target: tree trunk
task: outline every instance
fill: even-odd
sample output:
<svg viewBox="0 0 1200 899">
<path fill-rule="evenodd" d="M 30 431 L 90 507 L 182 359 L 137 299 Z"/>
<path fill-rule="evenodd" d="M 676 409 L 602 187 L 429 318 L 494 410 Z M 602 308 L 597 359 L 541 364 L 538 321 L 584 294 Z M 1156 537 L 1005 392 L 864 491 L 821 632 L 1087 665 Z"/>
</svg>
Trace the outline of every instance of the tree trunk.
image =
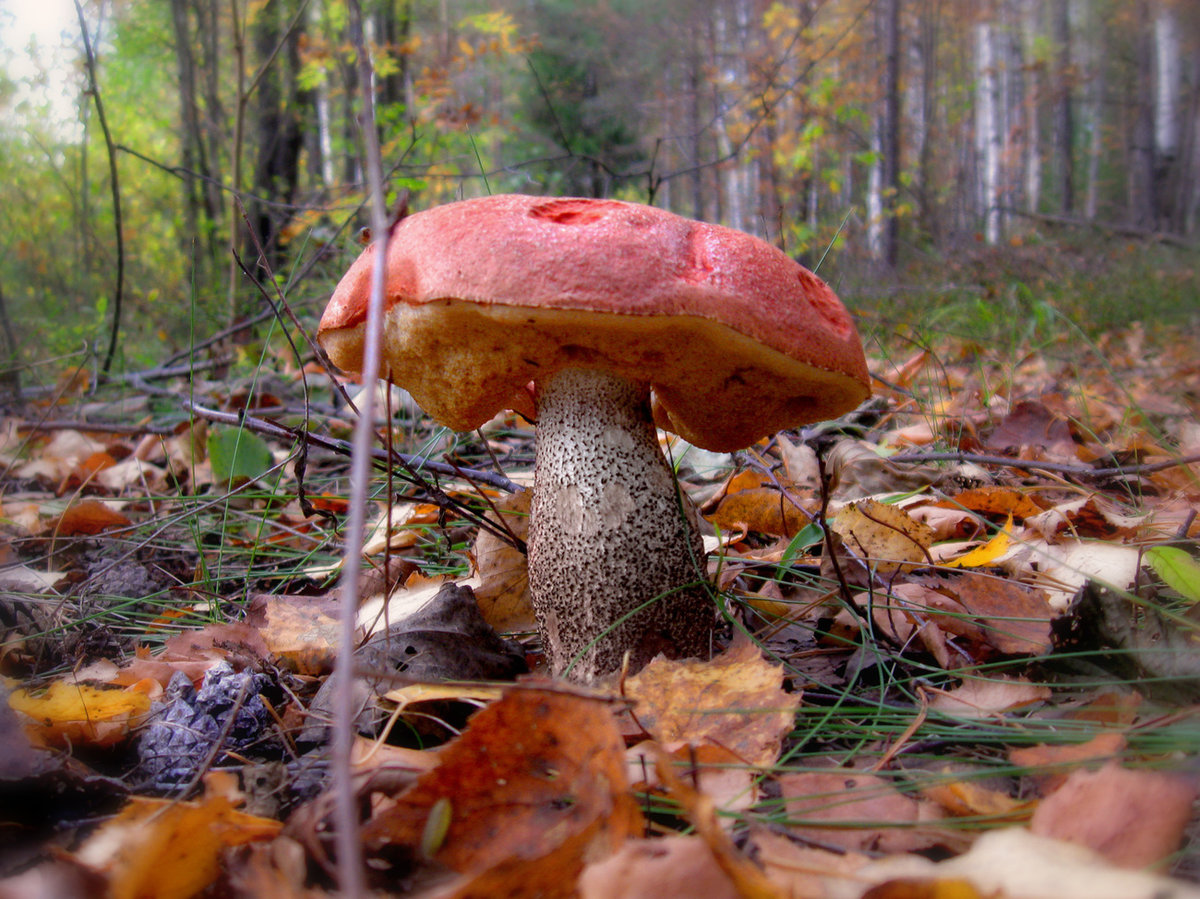
<svg viewBox="0 0 1200 899">
<path fill-rule="evenodd" d="M 1074 212 L 1074 121 L 1072 101 L 1073 81 L 1073 69 L 1069 10 L 1070 0 L 1054 0 L 1052 5 L 1054 38 L 1057 54 L 1056 66 L 1057 70 L 1054 116 L 1054 133 L 1056 160 L 1055 170 L 1060 213 L 1069 216 Z"/>
<path fill-rule="evenodd" d="M 1098 211 L 1100 187 L 1100 165 L 1103 158 L 1106 97 L 1106 46 L 1105 33 L 1095 10 L 1089 7 L 1086 13 L 1090 16 L 1089 27 L 1090 39 L 1085 45 L 1088 49 L 1088 88 L 1084 108 L 1085 126 L 1088 137 L 1086 185 L 1084 215 L 1087 221 L 1095 221 Z"/>
<path fill-rule="evenodd" d="M 1182 232 L 1183 208 L 1179 202 L 1180 172 L 1179 139 L 1181 64 L 1179 25 L 1171 7 L 1159 1 L 1156 5 L 1154 24 L 1154 141 L 1156 217 L 1159 227 L 1175 232 Z"/>
<path fill-rule="evenodd" d="M 255 25 L 255 49 L 258 62 L 269 66 L 258 84 L 255 121 L 257 152 L 252 190 L 255 199 L 247 204 L 250 222 L 265 254 L 265 262 L 271 272 L 277 271 L 283 260 L 283 250 L 278 233 L 291 214 L 287 208 L 295 201 L 300 181 L 300 158 L 304 140 L 303 120 L 311 103 L 310 92 L 300 91 L 297 82 L 299 71 L 299 36 L 303 29 L 303 19 L 293 19 L 297 11 L 293 4 L 276 2 L 263 10 Z M 253 242 L 246 248 L 245 261 L 253 260 L 256 249 Z"/>
<path fill-rule="evenodd" d="M 1000 207 L 1001 179 L 1002 129 L 997 63 L 995 49 L 995 26 L 988 21 L 976 26 L 976 66 L 977 72 L 976 95 L 976 147 L 979 164 L 979 194 L 984 226 L 983 231 L 985 242 L 990 245 L 999 243 L 1002 235 L 1002 212 Z"/>
<path fill-rule="evenodd" d="M 1134 48 L 1136 69 L 1133 122 L 1130 132 L 1128 154 L 1128 204 L 1130 224 L 1147 229 L 1156 228 L 1155 168 L 1154 149 L 1153 41 L 1149 2 L 1143 0 L 1138 5 L 1138 20 L 1141 25 Z"/>
<path fill-rule="evenodd" d="M 916 174 L 915 183 L 917 224 L 921 236 L 936 244 L 939 227 L 935 205 L 933 182 L 933 136 L 935 128 L 937 83 L 937 45 L 939 29 L 940 7 L 938 0 L 923 0 L 918 23 L 918 36 L 915 49 L 921 75 L 918 85 L 919 102 L 915 106 L 916 123 L 914 138 L 916 149 Z"/>
<path fill-rule="evenodd" d="M 881 215 L 880 259 L 891 269 L 897 264 L 899 224 L 897 212 L 900 183 L 900 112 L 901 106 L 899 34 L 900 28 L 900 0 L 881 0 L 878 14 L 884 60 L 882 90 L 882 113 L 879 125 L 880 145 Z"/>
</svg>

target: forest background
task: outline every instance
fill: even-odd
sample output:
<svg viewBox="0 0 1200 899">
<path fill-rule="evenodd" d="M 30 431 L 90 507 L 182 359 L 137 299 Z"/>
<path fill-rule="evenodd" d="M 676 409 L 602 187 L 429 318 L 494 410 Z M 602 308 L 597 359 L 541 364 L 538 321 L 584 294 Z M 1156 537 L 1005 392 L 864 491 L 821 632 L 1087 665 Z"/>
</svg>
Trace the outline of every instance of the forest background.
<svg viewBox="0 0 1200 899">
<path fill-rule="evenodd" d="M 461 197 L 509 191 L 633 199 L 749 231 L 783 248 L 830 280 L 875 333 L 894 333 L 907 314 L 944 329 L 1026 320 L 1048 307 L 1098 329 L 1136 319 L 1180 325 L 1197 312 L 1194 245 L 1200 189 L 1200 9 L 1177 0 L 828 0 L 824 2 L 575 0 L 364 0 L 389 197 L 409 189 L 414 209 Z M 0 87 L 0 288 L 6 381 L 46 382 L 68 365 L 117 369 L 155 364 L 240 321 L 262 321 L 271 314 L 250 277 L 275 280 L 303 321 L 310 321 L 359 247 L 354 234 L 365 221 L 357 75 L 346 4 L 327 0 L 82 0 L 77 21 L 64 21 L 63 47 L 11 46 L 18 8 L 0 9 L 0 35 L 8 47 Z"/>
</svg>

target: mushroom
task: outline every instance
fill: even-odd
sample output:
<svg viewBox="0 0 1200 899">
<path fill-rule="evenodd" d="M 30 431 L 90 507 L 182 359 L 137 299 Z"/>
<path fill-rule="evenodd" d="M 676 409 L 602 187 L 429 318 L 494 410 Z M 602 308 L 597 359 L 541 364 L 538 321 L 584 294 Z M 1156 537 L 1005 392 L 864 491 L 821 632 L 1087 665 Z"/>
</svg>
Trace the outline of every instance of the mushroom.
<svg viewBox="0 0 1200 899">
<path fill-rule="evenodd" d="M 506 408 L 536 408 L 537 449 L 528 550 L 531 595 L 552 674 L 589 682 L 620 667 L 627 652 L 635 671 L 660 652 L 678 658 L 708 654 L 716 617 L 699 530 L 657 442 L 656 424 L 701 447 L 722 453 L 742 448 L 781 429 L 834 417 L 855 407 L 870 394 L 863 350 L 850 316 L 828 285 L 780 251 L 740 231 L 686 219 L 653 207 L 617 201 L 502 195 L 451 203 L 409 216 L 397 225 L 387 246 L 383 362 L 387 375 L 437 421 L 457 431 L 476 428 Z M 374 245 L 357 259 L 338 285 L 319 324 L 319 340 L 333 362 L 347 372 L 361 369 Z"/>
</svg>

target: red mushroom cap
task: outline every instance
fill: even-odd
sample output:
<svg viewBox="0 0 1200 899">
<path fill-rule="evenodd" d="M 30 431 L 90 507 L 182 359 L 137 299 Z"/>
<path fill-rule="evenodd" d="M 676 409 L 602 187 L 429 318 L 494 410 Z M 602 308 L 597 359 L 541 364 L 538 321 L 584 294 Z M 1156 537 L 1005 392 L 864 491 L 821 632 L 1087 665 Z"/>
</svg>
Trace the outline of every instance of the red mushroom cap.
<svg viewBox="0 0 1200 899">
<path fill-rule="evenodd" d="M 396 225 L 388 245 L 384 363 L 391 380 L 407 389 L 432 417 L 457 430 L 473 429 L 507 407 L 526 384 L 568 366 L 604 369 L 653 386 L 659 423 L 699 446 L 718 451 L 737 449 L 778 430 L 834 417 L 855 407 L 869 395 L 868 375 L 859 336 L 846 309 L 825 282 L 775 248 L 743 232 L 687 219 L 653 207 L 619 201 L 503 195 L 452 203 L 411 215 Z M 347 371 L 360 371 L 374 245 L 361 254 L 338 285 L 320 322 L 319 339 L 335 364 Z"/>
</svg>

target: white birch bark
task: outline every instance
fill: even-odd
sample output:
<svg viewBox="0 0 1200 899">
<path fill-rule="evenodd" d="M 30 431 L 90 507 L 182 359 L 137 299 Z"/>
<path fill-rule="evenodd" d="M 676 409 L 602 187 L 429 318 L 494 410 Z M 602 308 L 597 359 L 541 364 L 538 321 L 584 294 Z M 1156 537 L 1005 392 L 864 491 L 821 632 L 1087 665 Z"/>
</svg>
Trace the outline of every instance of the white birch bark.
<svg viewBox="0 0 1200 899">
<path fill-rule="evenodd" d="M 984 240 L 988 245 L 998 243 L 1001 238 L 1001 211 L 999 207 L 1001 187 L 1001 160 L 1003 145 L 999 79 L 997 70 L 995 26 L 985 21 L 976 27 L 976 147 L 979 164 L 979 193 L 984 222 Z"/>
<path fill-rule="evenodd" d="M 1154 31 L 1155 55 L 1155 92 L 1154 121 L 1156 158 L 1162 160 L 1173 159 L 1178 152 L 1179 138 L 1178 116 L 1181 75 L 1180 40 L 1180 30 L 1172 8 L 1160 2 L 1155 10 Z"/>
</svg>

